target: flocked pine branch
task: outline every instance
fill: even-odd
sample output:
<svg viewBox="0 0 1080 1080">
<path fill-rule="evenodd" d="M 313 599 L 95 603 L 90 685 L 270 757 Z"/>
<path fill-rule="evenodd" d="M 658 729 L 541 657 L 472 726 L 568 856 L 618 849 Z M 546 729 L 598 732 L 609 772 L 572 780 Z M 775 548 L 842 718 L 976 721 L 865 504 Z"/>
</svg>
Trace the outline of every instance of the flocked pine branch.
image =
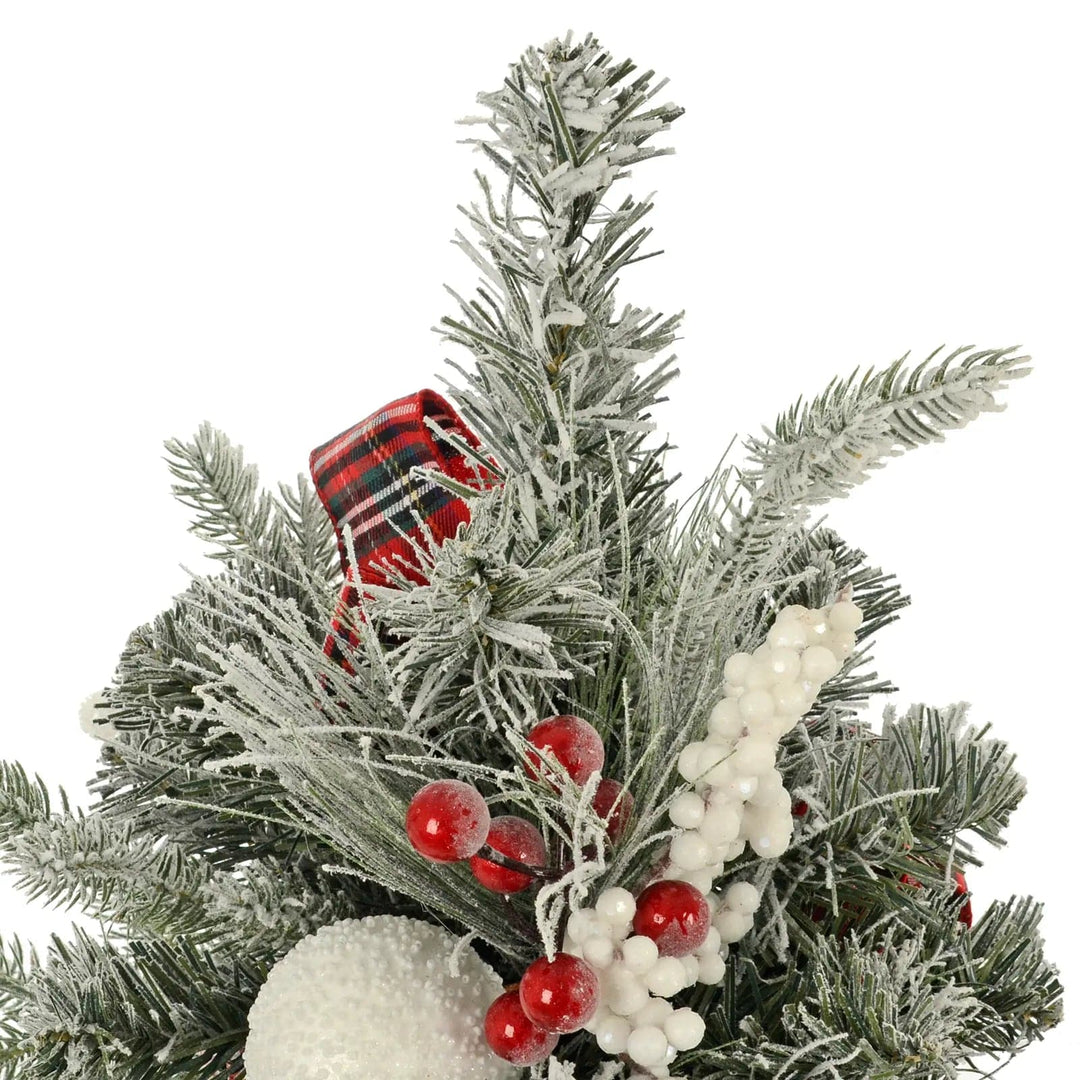
<svg viewBox="0 0 1080 1080">
<path fill-rule="evenodd" d="M 309 483 L 301 476 L 296 491 L 280 484 L 281 500 L 259 488 L 257 467 L 245 461 L 242 448 L 233 444 L 224 434 L 204 423 L 190 442 L 173 439 L 166 441 L 167 463 L 175 479 L 173 490 L 180 502 L 196 512 L 190 530 L 211 546 L 210 556 L 235 565 L 239 559 L 250 564 L 243 576 L 282 596 L 290 596 L 302 605 L 310 604 L 313 580 L 321 580 L 332 566 L 331 557 L 335 547 L 332 530 Z"/>
<path fill-rule="evenodd" d="M 10 815 L 0 842 L 0 862 L 7 863 L 17 885 L 31 899 L 66 908 L 79 907 L 84 913 L 124 933 L 244 943 L 245 947 L 284 948 L 326 922 L 347 914 L 355 897 L 350 891 L 331 886 L 315 865 L 304 869 L 270 858 L 233 869 L 215 869 L 211 861 L 193 857 L 184 845 L 136 827 L 136 821 L 113 814 L 51 812 L 44 788 L 32 783 L 17 766 L 0 766 L 0 801 L 9 807 L 18 801 L 19 816 Z"/>
<path fill-rule="evenodd" d="M 101 815 L 87 816 L 69 812 L 41 816 L 0 843 L 0 858 L 15 875 L 16 884 L 32 899 L 43 899 L 56 906 L 79 907 L 92 917 L 119 922 L 133 928 L 167 935 L 193 930 L 205 924 L 205 913 L 198 901 L 198 891 L 208 875 L 208 867 L 191 862 L 177 845 L 136 834 L 133 821 L 120 822 Z"/>
<path fill-rule="evenodd" d="M 29 987 L 33 972 L 39 963 L 33 949 L 27 947 L 17 938 L 0 938 L 0 1079 L 5 1080 L 14 1080 L 19 1061 L 24 1055 L 20 1049 L 26 1034 L 21 1021 L 21 1012 L 30 998 Z"/>
<path fill-rule="evenodd" d="M 456 240 L 484 275 L 474 299 L 459 298 L 460 316 L 443 320 L 444 334 L 473 353 L 474 369 L 458 369 L 465 383 L 453 392 L 502 466 L 535 480 L 541 496 L 553 510 L 552 498 L 570 499 L 585 473 L 609 468 L 608 435 L 616 439 L 626 461 L 649 461 L 641 436 L 650 429 L 649 412 L 674 374 L 670 358 L 643 374 L 636 369 L 672 343 L 679 317 L 662 319 L 643 309 L 617 305 L 613 295 L 620 271 L 643 258 L 650 230 L 642 223 L 652 204 L 626 197 L 608 206 L 608 191 L 637 162 L 669 151 L 648 146 L 683 110 L 651 103 L 666 82 L 653 83 L 651 71 L 632 77 L 633 64 L 617 62 L 590 36 L 578 44 L 567 42 L 528 51 L 499 90 L 478 97 L 490 113 L 470 120 L 490 133 L 470 140 L 501 175 L 504 190 L 497 196 L 489 179 L 478 172 L 483 204 L 462 209 L 477 236 L 475 242 L 459 232 Z"/>
<path fill-rule="evenodd" d="M 746 860 L 738 873 L 751 869 L 765 896 L 753 942 L 754 954 L 786 967 L 821 933 L 823 924 L 837 932 L 898 912 L 915 921 L 938 915 L 920 902 L 928 896 L 954 897 L 954 871 L 980 865 L 971 845 L 974 836 L 996 842 L 1009 816 L 1023 797 L 1024 783 L 1002 743 L 968 724 L 963 707 L 944 710 L 915 707 L 899 719 L 889 709 L 881 735 L 843 710 L 835 709 L 793 733 L 780 764 L 788 788 L 805 808 L 790 849 L 778 860 Z M 916 895 L 912 880 L 930 891 Z"/>
<path fill-rule="evenodd" d="M 763 436 L 748 440 L 749 466 L 729 473 L 718 492 L 714 527 L 718 537 L 718 552 L 730 581 L 753 589 L 774 578 L 791 544 L 799 542 L 811 507 L 841 497 L 894 455 L 943 438 L 946 432 L 962 427 L 981 413 L 1002 409 L 995 395 L 1011 380 L 1027 373 L 1029 357 L 1014 354 L 1012 349 L 975 351 L 963 347 L 939 361 L 937 352 L 913 368 L 905 367 L 906 356 L 879 371 L 855 372 L 845 380 L 835 379 L 817 398 L 791 406 Z"/>
<path fill-rule="evenodd" d="M 748 445 L 754 467 L 742 477 L 757 499 L 791 507 L 817 504 L 842 495 L 866 478 L 867 471 L 881 466 L 883 459 L 927 443 L 941 440 L 946 432 L 964 426 L 982 412 L 1003 408 L 993 396 L 1010 380 L 1027 374 L 1030 357 L 1011 355 L 1013 350 L 972 351 L 960 348 L 936 363 L 937 352 L 911 370 L 900 359 L 879 372 L 855 373 L 845 380 L 833 382 L 822 394 L 804 405 L 795 405 L 780 417 L 765 439 L 751 439 Z"/>
<path fill-rule="evenodd" d="M 748 960 L 738 995 L 724 1004 L 715 1014 L 717 1048 L 696 1052 L 693 1072 L 697 1080 L 767 1076 L 780 1080 L 823 1074 L 842 1080 L 863 1080 L 868 1076 L 929 1080 L 976 1071 L 974 1057 L 985 1054 L 1008 1057 L 1024 1048 L 1060 1019 L 1061 988 L 1054 970 L 1044 959 L 1038 930 L 1040 911 L 1027 900 L 992 906 L 970 933 L 946 929 L 948 919 L 913 930 L 885 922 L 855 937 L 817 936 L 797 979 L 765 981 Z M 739 1023 L 739 996 L 753 1012 Z"/>
<path fill-rule="evenodd" d="M 131 941 L 123 951 L 75 927 L 68 942 L 54 936 L 45 964 L 29 973 L 27 999 L 18 1017 L 25 1037 L 5 1050 L 14 1063 L 12 1076 L 41 1078 L 68 1074 L 90 1078 L 168 1076 L 184 1080 L 223 1080 L 238 1064 L 245 1034 L 247 1011 L 266 974 L 269 957 L 238 956 L 231 950 L 218 954 L 186 943 L 157 940 Z"/>
</svg>

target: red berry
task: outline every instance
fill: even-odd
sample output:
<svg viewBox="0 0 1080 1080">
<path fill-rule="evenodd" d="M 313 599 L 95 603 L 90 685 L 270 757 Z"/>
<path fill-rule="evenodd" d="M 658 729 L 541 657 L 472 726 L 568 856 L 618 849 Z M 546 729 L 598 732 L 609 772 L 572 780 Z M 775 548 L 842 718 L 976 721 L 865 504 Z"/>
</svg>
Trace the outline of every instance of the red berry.
<svg viewBox="0 0 1080 1080">
<path fill-rule="evenodd" d="M 519 817 L 507 815 L 493 818 L 485 843 L 498 852 L 521 863 L 531 866 L 542 867 L 546 860 L 546 849 L 541 832 L 529 822 Z M 504 894 L 515 893 L 526 890 L 535 880 L 527 874 L 504 867 L 477 854 L 470 858 L 470 867 L 477 880 L 488 889 Z"/>
<path fill-rule="evenodd" d="M 791 812 L 794 817 L 803 817 L 808 813 L 809 807 L 806 801 L 799 799 L 792 804 Z"/>
<path fill-rule="evenodd" d="M 483 844 L 490 826 L 490 814 L 482 796 L 476 788 L 456 780 L 441 780 L 430 783 L 418 791 L 411 801 L 406 814 L 406 829 L 411 844 L 421 855 L 435 862 L 455 862 L 471 857 Z"/>
<path fill-rule="evenodd" d="M 968 895 L 968 889 L 965 876 L 961 871 L 957 870 L 953 872 L 956 882 L 956 889 L 954 893 L 954 898 L 958 899 Z M 969 898 L 961 908 L 958 917 L 960 922 L 970 929 L 973 924 L 973 908 Z"/>
<path fill-rule="evenodd" d="M 600 781 L 592 805 L 598 816 L 607 821 L 606 835 L 614 843 L 621 837 L 629 823 L 633 810 L 634 801 L 631 793 L 615 780 L 605 778 Z"/>
<path fill-rule="evenodd" d="M 580 786 L 594 773 L 602 769 L 604 761 L 604 746 L 597 731 L 586 720 L 570 715 L 558 715 L 540 722 L 528 734 L 527 741 L 539 750 L 547 750 L 566 770 L 572 781 Z M 534 752 L 527 752 L 525 762 L 526 773 L 534 780 L 542 774 L 549 781 L 557 780 L 557 774 L 543 762 L 540 755 Z"/>
<path fill-rule="evenodd" d="M 525 1015 L 520 1002 L 519 992 L 515 989 L 502 994 L 490 1007 L 485 1017 L 485 1035 L 489 1046 L 495 1054 L 517 1066 L 529 1066 L 543 1061 L 549 1057 L 558 1042 L 558 1035 L 540 1029 Z"/>
<path fill-rule="evenodd" d="M 899 882 L 912 887 L 921 889 L 923 887 L 921 881 L 906 873 L 902 873 L 899 879 Z"/>
<path fill-rule="evenodd" d="M 709 931 L 711 914 L 704 896 L 698 889 L 688 883 L 677 880 L 661 880 L 647 887 L 638 898 L 633 924 L 635 933 L 652 938 L 656 942 L 661 956 L 681 957 L 692 953 L 702 945 Z"/>
<path fill-rule="evenodd" d="M 564 1034 L 579 1030 L 594 1014 L 599 1002 L 599 981 L 594 971 L 585 961 L 566 953 L 557 953 L 551 962 L 545 956 L 531 964 L 522 977 L 519 989 L 521 1004 L 526 1016 L 545 1031 Z"/>
</svg>

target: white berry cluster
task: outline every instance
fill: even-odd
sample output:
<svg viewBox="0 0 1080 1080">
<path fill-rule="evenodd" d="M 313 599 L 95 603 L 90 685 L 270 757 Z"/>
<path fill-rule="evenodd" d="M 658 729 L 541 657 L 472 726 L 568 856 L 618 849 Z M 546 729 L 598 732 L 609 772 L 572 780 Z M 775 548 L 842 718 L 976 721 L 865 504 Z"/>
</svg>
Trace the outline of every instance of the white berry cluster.
<svg viewBox="0 0 1080 1080">
<path fill-rule="evenodd" d="M 636 904 L 627 889 L 609 888 L 598 897 L 595 908 L 580 908 L 569 919 L 564 950 L 584 958 L 598 973 L 601 989 L 600 1006 L 587 1027 L 606 1054 L 624 1054 L 654 1077 L 664 1077 L 677 1052 L 697 1046 L 706 1032 L 703 1019 L 690 1008 L 675 1009 L 667 999 L 695 983 L 714 985 L 723 980 L 729 946 L 749 933 L 761 898 L 751 883 L 733 883 L 719 899 L 711 890 L 726 864 L 738 858 L 749 844 L 760 857 L 779 857 L 790 844 L 793 828 L 790 796 L 775 765 L 779 741 L 812 707 L 824 682 L 836 674 L 855 647 L 855 631 L 863 621 L 862 611 L 850 600 L 840 600 L 829 608 L 811 610 L 797 604 L 781 609 L 763 644 L 751 654 L 737 653 L 725 663 L 724 695 L 710 714 L 706 740 L 689 744 L 679 756 L 678 771 L 694 787 L 675 798 L 668 813 L 677 830 L 659 876 L 688 882 L 704 894 L 712 912 L 712 924 L 702 947 L 686 957 L 659 956 L 655 941 L 630 933 Z"/>
<path fill-rule="evenodd" d="M 679 773 L 695 787 L 676 798 L 670 809 L 671 822 L 682 831 L 671 840 L 665 876 L 687 881 L 706 894 L 727 863 L 740 856 L 748 843 L 760 857 L 778 857 L 788 848 L 792 833 L 791 798 L 775 765 L 779 741 L 812 707 L 823 683 L 837 673 L 855 647 L 855 629 L 862 623 L 862 613 L 853 602 L 844 599 L 823 610 L 794 605 L 781 609 L 763 644 L 751 654 L 735 653 L 724 666 L 724 695 L 711 712 L 706 740 L 688 744 L 679 757 Z"/>
<path fill-rule="evenodd" d="M 595 908 L 580 908 L 570 916 L 563 950 L 584 959 L 596 971 L 600 982 L 600 1004 L 585 1029 L 594 1034 L 600 1049 L 611 1055 L 626 1054 L 634 1063 L 650 1070 L 654 1076 L 665 1076 L 678 1051 L 692 1049 L 700 1043 L 705 1033 L 704 1019 L 690 1008 L 675 1009 L 668 999 L 697 982 L 716 984 L 723 979 L 728 950 L 718 925 L 737 905 L 739 917 L 752 915 L 759 902 L 757 891 L 746 882 L 731 887 L 723 903 L 708 897 L 715 919 L 702 946 L 687 957 L 661 956 L 653 938 L 631 933 L 637 904 L 629 890 L 611 887 L 598 896 Z"/>
</svg>

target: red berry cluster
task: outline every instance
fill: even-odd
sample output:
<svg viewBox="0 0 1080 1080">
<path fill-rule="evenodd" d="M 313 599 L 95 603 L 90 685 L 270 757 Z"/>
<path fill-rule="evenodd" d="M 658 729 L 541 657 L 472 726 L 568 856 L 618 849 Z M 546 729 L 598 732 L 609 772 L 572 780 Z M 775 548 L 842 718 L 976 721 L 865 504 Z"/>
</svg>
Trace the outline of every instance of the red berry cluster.
<svg viewBox="0 0 1080 1080">
<path fill-rule="evenodd" d="M 528 873 L 506 867 L 478 854 L 484 846 L 524 866 L 542 868 L 546 860 L 546 850 L 543 838 L 535 826 L 521 818 L 509 815 L 492 818 L 482 795 L 475 787 L 457 780 L 440 780 L 428 784 L 419 790 L 411 801 L 406 814 L 406 831 L 412 846 L 427 859 L 440 863 L 468 860 L 473 874 L 485 887 L 504 894 L 518 892 L 528 888 L 533 879 Z"/>
<path fill-rule="evenodd" d="M 543 868 L 548 858 L 543 838 L 536 826 L 521 818 L 509 815 L 492 818 L 481 793 L 473 786 L 457 780 L 439 780 L 422 787 L 411 800 L 406 816 L 406 830 L 412 846 L 427 859 L 441 863 L 469 860 L 470 869 L 482 886 L 506 895 L 526 890 L 536 876 L 480 855 L 484 846 L 523 867 Z M 554 716 L 535 725 L 526 738 L 535 749 L 526 752 L 525 771 L 534 779 L 542 779 L 556 787 L 561 777 L 551 762 L 552 758 L 573 783 L 582 784 L 604 765 L 604 746 L 594 727 L 576 716 Z M 592 806 L 607 823 L 607 834 L 613 842 L 619 838 L 629 821 L 634 800 L 615 780 L 601 779 Z"/>
<path fill-rule="evenodd" d="M 537 750 L 526 752 L 525 771 L 532 779 L 542 779 L 557 788 L 563 779 L 559 771 L 552 767 L 549 757 L 554 759 L 573 783 L 580 786 L 603 768 L 605 757 L 603 742 L 595 729 L 586 721 L 573 715 L 558 715 L 540 722 L 526 735 L 527 742 Z M 606 778 L 600 780 L 592 804 L 597 814 L 606 821 L 606 833 L 613 843 L 620 838 L 629 823 L 633 808 L 633 796 L 616 781 Z"/>
<path fill-rule="evenodd" d="M 953 869 L 953 876 L 956 886 L 953 895 L 954 900 L 960 900 L 969 896 L 969 891 L 965 876 L 961 870 Z M 964 901 L 958 912 L 958 921 L 970 929 L 973 925 L 973 910 L 970 897 Z M 920 880 L 904 872 L 898 880 L 903 884 L 920 889 L 924 886 Z"/>
<path fill-rule="evenodd" d="M 598 1005 L 600 990 L 598 978 L 592 968 L 584 961 L 567 953 L 559 952 L 550 961 L 544 956 L 527 967 L 518 987 L 508 990 L 491 1005 L 485 1019 L 485 1033 L 489 1046 L 495 1054 L 517 1066 L 529 1066 L 544 1060 L 552 1053 L 560 1035 L 580 1030 L 592 1017 Z"/>
<path fill-rule="evenodd" d="M 455 780 L 439 780 L 425 786 L 413 797 L 406 815 L 406 830 L 412 846 L 424 857 L 441 863 L 467 860 L 478 883 L 503 895 L 528 889 L 536 876 L 525 872 L 526 867 L 542 868 L 548 859 L 543 837 L 532 823 L 511 815 L 492 818 L 482 795 L 474 786 Z M 552 960 L 542 957 L 528 967 L 519 985 L 500 996 L 491 1006 L 484 1021 L 487 1040 L 494 1053 L 515 1065 L 528 1066 L 548 1058 L 560 1035 L 580 1030 L 596 1011 L 600 990 L 597 976 L 587 963 L 567 953 L 557 953 Z M 528 733 L 524 767 L 528 776 L 558 789 L 567 780 L 580 786 L 603 769 L 605 754 L 600 734 L 586 721 L 573 715 L 557 715 L 540 722 Z M 601 778 L 592 801 L 593 809 L 605 822 L 609 841 L 617 842 L 630 822 L 634 799 L 617 781 Z M 680 909 L 666 915 L 656 914 L 648 936 L 672 940 L 696 936 L 701 912 Z M 517 869 L 486 856 L 495 852 L 523 868 Z M 708 926 L 707 909 L 701 927 L 702 935 Z"/>
</svg>

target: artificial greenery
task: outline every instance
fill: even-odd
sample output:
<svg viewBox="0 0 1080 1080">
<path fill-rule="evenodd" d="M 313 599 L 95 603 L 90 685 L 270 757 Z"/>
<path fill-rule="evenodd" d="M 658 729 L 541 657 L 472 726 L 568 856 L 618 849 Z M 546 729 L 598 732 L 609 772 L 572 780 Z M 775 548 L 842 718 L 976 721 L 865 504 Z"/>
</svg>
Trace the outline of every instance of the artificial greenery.
<svg viewBox="0 0 1080 1080">
<path fill-rule="evenodd" d="M 648 251 L 650 203 L 613 192 L 632 167 L 668 151 L 653 144 L 682 111 L 657 99 L 665 83 L 611 58 L 591 36 L 528 50 L 498 90 L 483 94 L 474 143 L 488 166 L 457 242 L 481 271 L 481 284 L 438 329 L 470 358 L 452 363 L 450 393 L 484 444 L 479 457 L 502 483 L 471 498 L 471 525 L 426 558 L 429 584 L 371 588 L 353 625 L 359 640 L 350 675 L 322 652 L 340 584 L 332 529 L 309 483 L 264 493 L 240 449 L 209 427 L 167 446 L 176 490 L 221 568 L 192 582 L 169 610 L 133 632 L 98 706 L 109 727 L 88 813 L 76 812 L 13 764 L 0 769 L 0 856 L 29 896 L 87 910 L 101 925 L 36 955 L 14 939 L 0 945 L 0 1076 L 198 1080 L 241 1075 L 246 1012 L 270 966 L 304 935 L 340 917 L 399 911 L 477 934 L 477 946 L 508 980 L 557 935 L 567 913 L 607 885 L 641 883 L 667 834 L 666 806 L 682 788 L 674 764 L 721 692 L 724 659 L 759 645 L 782 604 L 824 605 L 846 587 L 866 614 L 855 653 L 782 748 L 786 785 L 805 806 L 791 849 L 777 861 L 747 855 L 727 871 L 763 889 L 755 930 L 732 953 L 724 985 L 685 992 L 709 1020 L 705 1044 L 679 1059 L 679 1075 L 764 1080 L 953 1077 L 982 1054 L 1012 1055 L 1059 1020 L 1061 988 L 1041 949 L 1038 905 L 1025 898 L 985 907 L 971 931 L 959 923 L 952 871 L 979 866 L 972 839 L 997 843 L 1025 788 L 1008 752 L 959 709 L 918 706 L 873 728 L 861 712 L 870 695 L 893 690 L 870 666 L 874 637 L 908 602 L 897 582 L 812 517 L 812 507 L 843 494 L 891 456 L 938 438 L 998 404 L 995 394 L 1027 366 L 1012 350 L 968 351 L 856 373 L 781 414 L 770 433 L 748 441 L 745 467 L 721 466 L 687 505 L 677 505 L 649 415 L 676 374 L 670 349 L 680 322 L 615 299 L 622 275 Z M 422 781 L 446 775 L 476 783 L 499 812 L 519 811 L 543 827 L 557 868 L 539 890 L 503 903 L 457 865 L 434 870 L 411 850 L 402 825 L 406 803 Z M 631 827 L 612 850 L 591 804 L 595 783 L 556 792 L 522 772 L 522 733 L 554 711 L 582 715 L 605 737 L 609 774 L 627 785 L 637 800 Z M 562 1042 L 551 1076 L 619 1076 L 583 1034 Z M 356 401 L 358 416 L 380 403 Z"/>
</svg>

